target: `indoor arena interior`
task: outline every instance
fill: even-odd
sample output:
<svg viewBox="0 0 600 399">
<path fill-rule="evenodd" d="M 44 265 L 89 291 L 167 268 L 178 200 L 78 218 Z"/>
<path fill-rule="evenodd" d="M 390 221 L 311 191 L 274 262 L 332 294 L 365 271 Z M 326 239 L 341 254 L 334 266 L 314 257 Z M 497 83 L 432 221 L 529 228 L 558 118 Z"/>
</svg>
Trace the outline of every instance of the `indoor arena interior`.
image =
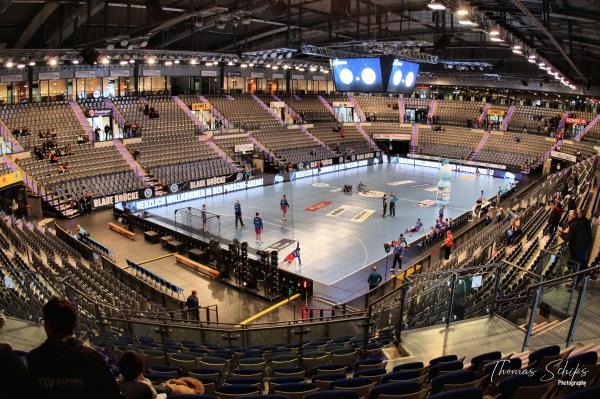
<svg viewBox="0 0 600 399">
<path fill-rule="evenodd" d="M 600 399 L 600 108 L 600 4 L 595 0 L 85 0 L 70 1 L 0 0 L 0 398 L 16 399 Z"/>
</svg>

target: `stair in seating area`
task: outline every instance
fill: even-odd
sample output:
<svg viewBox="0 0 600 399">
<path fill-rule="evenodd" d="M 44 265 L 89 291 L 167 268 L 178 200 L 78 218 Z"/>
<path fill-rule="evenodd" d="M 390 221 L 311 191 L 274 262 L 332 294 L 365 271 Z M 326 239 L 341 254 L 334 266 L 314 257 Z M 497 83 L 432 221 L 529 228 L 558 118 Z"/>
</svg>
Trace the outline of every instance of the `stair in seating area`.
<svg viewBox="0 0 600 399">
<path fill-rule="evenodd" d="M 268 106 L 259 99 L 256 95 L 252 94 L 251 93 L 251 98 L 256 102 L 264 109 L 274 118 L 279 122 L 281 126 L 285 126 L 285 122 Z"/>
<path fill-rule="evenodd" d="M 557 127 L 556 133 L 560 132 L 564 127 L 566 123 L 566 119 L 571 115 L 571 111 L 567 111 L 562 117 Z"/>
<path fill-rule="evenodd" d="M 319 95 L 318 96 L 319 99 L 329 111 L 335 118 L 338 122 L 341 122 L 340 117 L 336 114 L 331 105 L 323 96 Z"/>
<path fill-rule="evenodd" d="M 590 130 L 600 121 L 600 114 L 597 114 L 595 118 L 586 125 L 586 127 L 576 136 L 574 140 L 576 141 L 580 141 L 588 132 Z"/>
<path fill-rule="evenodd" d="M 215 144 L 212 139 L 210 139 L 206 142 L 208 146 L 224 160 L 230 164 L 232 166 L 238 171 L 242 170 L 241 169 L 238 163 L 236 162 L 232 159 Z"/>
<path fill-rule="evenodd" d="M 95 138 L 92 129 L 84 115 L 82 110 L 78 103 L 74 100 L 69 100 L 69 103 L 76 116 L 80 123 L 82 127 L 86 132 L 90 138 L 90 142 L 94 142 Z"/>
<path fill-rule="evenodd" d="M 357 121 L 354 124 L 358 131 L 365 139 L 370 145 L 372 149 L 377 151 L 381 151 L 377 144 L 376 143 L 372 138 Z"/>
<path fill-rule="evenodd" d="M 72 218 L 79 215 L 77 209 L 72 207 L 70 201 L 62 200 L 57 196 L 48 192 L 36 181 L 32 178 L 18 165 L 11 159 L 5 155 L 2 158 L 2 162 L 9 167 L 8 168 L 14 172 L 19 172 L 23 181 L 28 189 L 67 218 Z"/>
<path fill-rule="evenodd" d="M 508 109 L 502 124 L 501 131 L 507 131 L 510 120 L 515 110 L 515 106 L 510 106 Z"/>
<path fill-rule="evenodd" d="M 413 126 L 411 141 L 411 152 L 414 156 L 417 152 L 418 144 L 418 124 L 414 123 Z"/>
<path fill-rule="evenodd" d="M 4 139 L 6 143 L 10 143 L 10 149 L 11 147 L 13 153 L 16 153 L 24 151 L 23 150 L 22 146 L 20 144 L 14 136 L 6 124 L 0 118 L 0 130 Z"/>
<path fill-rule="evenodd" d="M 477 120 L 482 122 L 480 123 L 484 126 L 488 125 L 487 124 L 485 121 L 487 116 L 487 114 L 492 105 L 492 104 L 488 102 L 483 108 L 482 112 Z"/>
<path fill-rule="evenodd" d="M 556 143 L 547 151 L 534 163 L 528 167 L 524 170 L 522 172 L 526 174 L 530 173 L 531 170 L 536 168 L 544 162 L 551 154 L 555 150 L 562 145 L 564 140 L 560 140 L 560 141 Z"/>
<path fill-rule="evenodd" d="M 486 142 L 489 137 L 491 130 L 492 129 L 487 129 L 481 139 L 473 153 L 469 159 L 470 161 L 475 160 L 480 152 L 484 147 Z"/>
<path fill-rule="evenodd" d="M 196 125 L 200 130 L 201 133 L 203 133 L 207 130 L 208 130 L 206 126 L 198 119 L 188 107 L 186 104 L 184 104 L 178 96 L 172 96 L 173 101 L 177 104 Z"/>
<path fill-rule="evenodd" d="M 111 109 L 118 122 L 119 126 L 123 127 L 124 126 L 126 121 L 123 118 L 120 112 L 113 102 L 109 98 L 105 98 L 104 101 L 105 105 Z"/>
<path fill-rule="evenodd" d="M 398 104 L 400 116 L 400 123 L 405 123 L 405 111 L 406 111 L 404 99 L 401 97 L 399 97 L 398 100 Z"/>
<path fill-rule="evenodd" d="M 221 120 L 224 128 L 228 129 L 232 127 L 231 124 L 224 115 L 222 115 L 218 109 L 208 101 L 209 100 L 204 97 L 205 96 L 199 95 L 197 97 L 201 103 L 207 103 L 209 104 L 211 108 L 210 110 L 213 115 Z"/>
<path fill-rule="evenodd" d="M 114 140 L 113 142 L 120 154 L 127 162 L 130 167 L 136 174 L 144 183 L 148 187 L 153 187 L 157 195 L 165 194 L 156 180 L 149 175 L 146 171 L 138 162 L 134 160 L 132 155 L 126 147 L 118 140 Z"/>
<path fill-rule="evenodd" d="M 357 113 L 358 116 L 360 121 L 362 122 L 366 122 L 366 118 L 362 110 L 357 102 L 355 101 L 353 96 L 352 95 L 348 95 L 348 99 L 353 105 L 353 107 Z"/>
<path fill-rule="evenodd" d="M 252 132 L 248 132 L 248 136 L 247 136 L 250 141 L 264 153 L 268 155 L 271 159 L 276 160 L 280 159 L 273 153 L 268 149 L 259 141 L 254 137 L 253 136 Z"/>
</svg>

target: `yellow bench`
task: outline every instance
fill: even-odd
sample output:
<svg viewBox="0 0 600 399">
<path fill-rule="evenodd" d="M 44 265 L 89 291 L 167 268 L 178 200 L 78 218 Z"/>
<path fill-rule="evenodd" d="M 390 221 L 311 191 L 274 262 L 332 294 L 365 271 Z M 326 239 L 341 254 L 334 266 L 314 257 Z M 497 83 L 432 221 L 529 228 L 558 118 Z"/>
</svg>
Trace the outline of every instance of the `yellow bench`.
<svg viewBox="0 0 600 399">
<path fill-rule="evenodd" d="M 179 254 L 175 254 L 176 259 L 177 263 L 180 263 L 187 266 L 193 270 L 202 274 L 210 278 L 216 278 L 220 277 L 220 272 L 212 268 L 199 263 Z"/>
<path fill-rule="evenodd" d="M 108 225 L 109 229 L 114 231 L 132 240 L 135 238 L 136 234 L 114 223 L 108 223 Z"/>
</svg>

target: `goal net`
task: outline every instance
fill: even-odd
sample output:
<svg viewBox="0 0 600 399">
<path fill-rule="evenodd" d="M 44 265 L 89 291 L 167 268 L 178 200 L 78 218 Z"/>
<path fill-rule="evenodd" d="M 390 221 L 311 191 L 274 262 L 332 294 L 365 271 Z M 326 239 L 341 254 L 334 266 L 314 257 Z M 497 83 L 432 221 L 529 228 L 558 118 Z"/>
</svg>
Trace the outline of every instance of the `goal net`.
<svg viewBox="0 0 600 399">
<path fill-rule="evenodd" d="M 214 239 L 220 242 L 221 234 L 221 216 L 215 213 L 192 207 L 177 208 L 174 213 L 175 225 L 176 228 L 185 230 L 195 235 L 208 239 Z"/>
</svg>

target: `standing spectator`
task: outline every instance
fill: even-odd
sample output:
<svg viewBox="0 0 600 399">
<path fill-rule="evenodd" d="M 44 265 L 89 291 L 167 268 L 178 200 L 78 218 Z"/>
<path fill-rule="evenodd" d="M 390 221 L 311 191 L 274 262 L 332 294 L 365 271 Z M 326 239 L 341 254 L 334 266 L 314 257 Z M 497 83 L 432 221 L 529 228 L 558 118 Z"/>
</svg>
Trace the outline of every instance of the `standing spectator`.
<svg viewBox="0 0 600 399">
<path fill-rule="evenodd" d="M 559 200 L 557 200 L 552 207 L 551 211 L 550 212 L 548 223 L 548 228 L 550 236 L 551 235 L 555 233 L 560 221 L 561 217 L 562 217 L 563 209 L 561 204 Z"/>
<path fill-rule="evenodd" d="M 242 212 L 241 205 L 239 200 L 236 200 L 235 205 L 234 203 L 235 223 L 236 229 L 238 226 L 238 220 L 242 228 L 244 225 L 242 218 Z"/>
<path fill-rule="evenodd" d="M 372 272 L 370 273 L 368 277 L 369 291 L 373 290 L 375 288 L 380 284 L 382 280 L 382 276 L 377 272 L 377 267 L 375 264 L 372 268 Z"/>
<path fill-rule="evenodd" d="M 393 252 L 394 257 L 393 264 L 391 269 L 393 274 L 395 271 L 397 263 L 400 271 L 402 268 L 402 260 L 405 249 L 408 245 L 403 235 L 404 234 L 400 234 L 399 239 L 392 242 Z"/>
<path fill-rule="evenodd" d="M 144 364 L 143 358 L 136 352 L 132 351 L 126 351 L 121 356 L 119 360 L 119 370 L 123 377 L 123 380 L 118 383 L 122 395 L 124 399 L 152 399 L 156 398 L 157 394 L 150 381 L 143 376 Z"/>
<path fill-rule="evenodd" d="M 384 219 L 386 216 L 387 208 L 388 204 L 388 200 L 386 194 L 384 194 L 382 200 L 383 211 L 382 216 Z"/>
<path fill-rule="evenodd" d="M 212 130 L 212 121 L 210 117 L 207 122 L 208 128 L 210 130 Z"/>
<path fill-rule="evenodd" d="M 592 244 L 592 234 L 590 222 L 585 216 L 583 210 L 578 208 L 576 217 L 569 223 L 568 232 L 560 234 L 564 239 L 569 242 L 570 261 L 576 263 L 579 270 L 586 270 L 588 258 Z M 577 285 L 580 283 L 581 279 L 578 278 Z"/>
<path fill-rule="evenodd" d="M 83 342 L 73 336 L 78 314 L 73 304 L 63 297 L 52 297 L 43 308 L 44 328 L 48 339 L 41 345 L 29 353 L 28 364 L 38 398 L 51 399 L 104 399 L 121 398 L 117 384 L 110 371 L 108 365 L 100 354 L 94 350 L 85 346 Z"/>
<path fill-rule="evenodd" d="M 134 161 L 137 161 L 140 155 L 140 151 L 137 149 L 135 150 L 134 150 L 132 154 Z"/>
<path fill-rule="evenodd" d="M 261 218 L 260 217 L 258 212 L 256 212 L 255 217 L 253 220 L 253 223 L 255 228 L 256 240 L 257 244 L 262 244 L 262 240 L 261 237 L 263 229 L 263 223 Z"/>
<path fill-rule="evenodd" d="M 446 238 L 445 238 L 443 246 L 444 250 L 444 260 L 448 260 L 450 256 L 452 247 L 453 245 L 453 234 L 451 230 L 449 228 L 446 233 Z"/>
<path fill-rule="evenodd" d="M 186 299 L 186 308 L 188 315 L 191 320 L 198 320 L 200 319 L 199 308 L 199 301 L 197 296 L 197 292 L 196 290 L 192 290 L 192 292 L 190 296 Z"/>
<path fill-rule="evenodd" d="M 206 232 L 208 231 L 208 224 L 207 205 L 205 204 L 203 204 L 201 212 L 202 224 L 203 231 Z"/>
<path fill-rule="evenodd" d="M 476 202 L 476 206 L 474 211 L 477 217 L 481 216 L 480 215 L 480 212 L 483 204 L 484 196 L 484 192 L 482 189 L 479 197 Z"/>
<path fill-rule="evenodd" d="M 395 217 L 395 207 L 397 200 L 397 198 L 394 192 L 391 192 L 390 194 L 389 207 L 389 216 Z"/>
</svg>

